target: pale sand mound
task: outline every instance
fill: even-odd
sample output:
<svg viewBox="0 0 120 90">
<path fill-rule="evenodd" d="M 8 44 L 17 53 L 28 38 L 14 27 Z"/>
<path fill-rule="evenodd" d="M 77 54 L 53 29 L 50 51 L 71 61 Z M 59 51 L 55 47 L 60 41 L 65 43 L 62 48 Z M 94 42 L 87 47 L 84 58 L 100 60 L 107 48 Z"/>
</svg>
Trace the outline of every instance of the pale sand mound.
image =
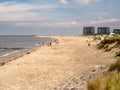
<svg viewBox="0 0 120 90">
<path fill-rule="evenodd" d="M 45 46 L 42 47 L 38 49 L 38 50 L 24 56 L 8 63 L 3 66 L 0 67 L 0 90 L 51 90 L 62 82 L 63 82 L 68 79 L 74 77 L 72 76 L 77 76 L 87 71 L 91 70 L 91 68 L 97 65 L 109 64 L 110 63 L 114 60 L 114 58 L 112 54 L 110 55 L 107 53 L 103 53 L 103 52 L 96 49 L 95 46 L 96 42 L 91 42 L 91 47 L 87 46 L 87 41 L 86 43 L 87 38 L 84 37 L 72 36 L 67 37 L 63 36 L 57 36 L 53 38 L 55 38 L 59 39 L 59 43 L 57 44 L 53 43 L 51 47 Z"/>
</svg>

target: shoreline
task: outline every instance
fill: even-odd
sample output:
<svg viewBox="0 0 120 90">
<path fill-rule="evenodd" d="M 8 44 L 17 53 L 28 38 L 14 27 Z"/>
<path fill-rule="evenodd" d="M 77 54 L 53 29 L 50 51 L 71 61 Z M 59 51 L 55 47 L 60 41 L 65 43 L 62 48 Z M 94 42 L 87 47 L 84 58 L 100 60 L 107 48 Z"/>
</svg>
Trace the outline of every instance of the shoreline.
<svg viewBox="0 0 120 90">
<path fill-rule="evenodd" d="M 52 41 L 47 41 L 36 44 L 34 45 L 37 45 L 31 48 L 24 49 L 16 51 L 15 51 L 8 53 L 5 54 L 0 57 L 0 66 L 1 66 L 9 62 L 17 59 L 25 55 L 30 54 L 30 53 L 35 51 L 39 48 L 42 48 L 40 47 L 50 44 L 48 43 L 52 43 L 56 41 L 58 39 L 56 39 L 49 37 L 51 40 Z M 47 37 L 41 37 L 44 38 L 49 38 Z M 39 36 L 34 36 L 37 37 Z"/>
<path fill-rule="evenodd" d="M 8 55 L 2 57 L 0 57 L 0 66 L 1 66 L 11 61 L 21 57 L 27 54 L 29 54 L 34 51 L 37 50 L 38 47 L 35 47 L 30 49 L 24 49 L 25 50 L 15 51 L 13 52 L 13 53 L 11 53 L 10 54 L 8 53 Z M 14 52 L 15 52 L 15 53 Z"/>
</svg>

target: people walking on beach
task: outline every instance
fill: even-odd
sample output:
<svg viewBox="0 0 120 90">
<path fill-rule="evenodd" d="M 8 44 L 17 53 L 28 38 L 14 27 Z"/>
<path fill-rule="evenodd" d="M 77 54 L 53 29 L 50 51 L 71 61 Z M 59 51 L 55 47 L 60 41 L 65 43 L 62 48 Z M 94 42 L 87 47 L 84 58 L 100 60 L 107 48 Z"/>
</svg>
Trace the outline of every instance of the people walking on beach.
<svg viewBox="0 0 120 90">
<path fill-rule="evenodd" d="M 90 43 L 88 43 L 88 46 L 90 46 Z"/>
<path fill-rule="evenodd" d="M 50 41 L 49 45 L 52 46 L 52 43 Z"/>
<path fill-rule="evenodd" d="M 48 47 L 53 45 L 52 44 L 50 41 L 48 44 Z"/>
</svg>

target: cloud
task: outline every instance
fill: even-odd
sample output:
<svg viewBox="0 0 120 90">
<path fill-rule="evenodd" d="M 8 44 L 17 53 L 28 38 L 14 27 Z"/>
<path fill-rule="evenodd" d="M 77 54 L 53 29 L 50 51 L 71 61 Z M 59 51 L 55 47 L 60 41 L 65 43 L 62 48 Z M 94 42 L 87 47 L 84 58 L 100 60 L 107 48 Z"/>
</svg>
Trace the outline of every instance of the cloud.
<svg viewBox="0 0 120 90">
<path fill-rule="evenodd" d="M 82 4 L 87 5 L 93 2 L 99 2 L 101 0 L 76 0 L 78 4 L 79 3 Z"/>
<path fill-rule="evenodd" d="M 75 5 L 75 3 L 78 4 L 87 5 L 93 3 L 94 2 L 98 2 L 102 0 L 72 0 L 74 1 L 70 0 L 59 0 L 59 2 L 66 5 L 66 4 L 70 4 L 72 2 L 73 4 L 73 1 Z"/>
<path fill-rule="evenodd" d="M 34 5 L 26 3 L 22 3 L 12 2 L 4 2 L 6 3 L 1 3 L 0 6 L 0 13 L 4 12 L 2 13 L 9 12 L 16 12 L 25 11 L 39 9 L 48 9 L 53 8 L 56 6 L 54 5 Z"/>
<path fill-rule="evenodd" d="M 58 27 L 56 28 L 61 27 L 68 27 L 66 28 L 70 27 L 68 28 L 72 27 L 76 27 L 81 26 L 80 22 L 72 21 L 68 22 L 61 22 L 55 23 L 41 22 L 18 22 L 14 25 L 20 27 L 29 27 L 27 26 L 32 27 Z"/>
<path fill-rule="evenodd" d="M 109 23 L 109 24 L 120 23 L 120 19 L 118 18 L 114 18 L 116 19 L 106 19 L 98 20 L 94 21 L 96 20 L 84 22 L 73 21 L 62 23 L 55 23 L 54 25 L 52 24 L 51 26 L 64 27 L 77 27 L 89 25 L 105 25 Z"/>
<path fill-rule="evenodd" d="M 93 2 L 99 2 L 101 0 L 73 0 L 73 2 L 78 3 L 76 4 L 80 4 L 87 5 Z M 65 5 L 70 3 L 71 1 L 69 0 L 59 0 L 60 3 L 65 4 Z"/>
<path fill-rule="evenodd" d="M 120 19 L 116 19 L 118 18 L 114 19 L 106 19 L 94 21 L 90 21 L 89 23 L 93 25 L 101 24 L 110 23 L 120 22 Z"/>
<path fill-rule="evenodd" d="M 92 21 L 86 22 L 80 22 L 76 21 L 64 22 L 53 23 L 43 22 L 19 22 L 15 24 L 17 27 L 51 27 L 64 28 L 65 26 L 65 28 L 80 27 L 89 25 L 89 26 L 93 25 L 91 26 L 98 25 L 105 25 L 109 23 L 112 24 L 116 23 L 120 23 L 120 19 L 105 19 L 103 20 Z"/>
<path fill-rule="evenodd" d="M 60 3 L 64 4 L 68 4 L 70 2 L 67 0 L 59 0 L 60 2 Z"/>
<path fill-rule="evenodd" d="M 42 17 L 40 17 L 40 12 L 36 12 L 33 10 L 48 10 L 56 7 L 56 5 L 34 5 L 27 3 L 19 3 L 15 2 L 11 1 L 13 2 L 8 2 L 0 3 L 0 21 L 11 21 L 12 19 L 12 21 L 16 20 L 14 21 L 19 20 L 37 20 L 38 18 L 38 20 L 42 18 L 44 18 L 44 16 Z"/>
</svg>

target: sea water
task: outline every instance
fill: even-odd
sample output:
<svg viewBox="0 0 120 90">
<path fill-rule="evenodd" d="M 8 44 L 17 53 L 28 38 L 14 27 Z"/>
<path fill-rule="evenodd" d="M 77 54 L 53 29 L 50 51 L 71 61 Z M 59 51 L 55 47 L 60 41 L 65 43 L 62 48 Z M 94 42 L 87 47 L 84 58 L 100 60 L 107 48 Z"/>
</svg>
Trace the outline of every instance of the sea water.
<svg viewBox="0 0 120 90">
<path fill-rule="evenodd" d="M 50 38 L 43 38 L 37 37 L 30 35 L 32 36 L 20 35 L 22 36 L 18 35 L 14 36 L 16 35 L 4 35 L 0 36 L 0 57 L 2 57 L 6 56 L 10 54 L 11 54 L 15 53 L 21 50 L 16 50 L 16 48 L 23 50 L 24 49 L 29 49 L 35 47 L 37 45 L 42 43 L 43 42 L 50 42 L 53 40 Z"/>
</svg>

